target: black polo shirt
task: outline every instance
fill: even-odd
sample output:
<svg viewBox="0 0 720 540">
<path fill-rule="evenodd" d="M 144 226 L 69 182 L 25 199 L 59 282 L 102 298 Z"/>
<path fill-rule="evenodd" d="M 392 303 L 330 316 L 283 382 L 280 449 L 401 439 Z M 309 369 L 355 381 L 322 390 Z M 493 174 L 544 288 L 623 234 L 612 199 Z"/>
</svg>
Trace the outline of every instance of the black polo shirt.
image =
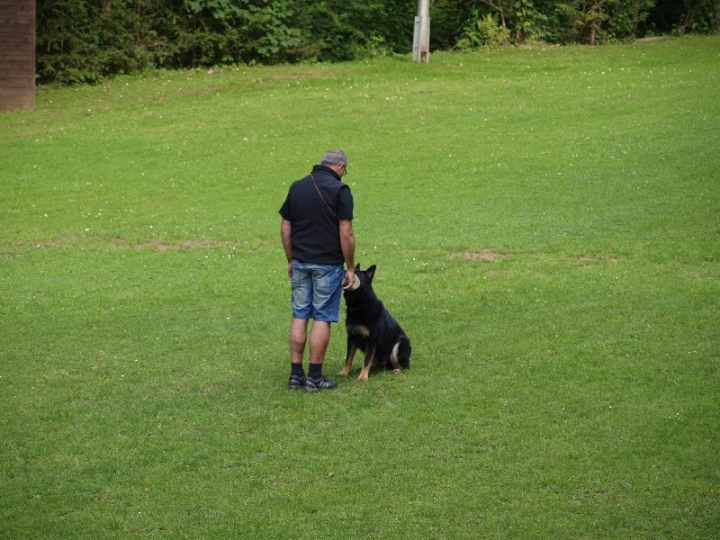
<svg viewBox="0 0 720 540">
<path fill-rule="evenodd" d="M 341 182 L 340 177 L 330 168 L 315 164 L 310 175 L 294 182 L 291 186 L 286 199 L 279 212 L 282 218 L 291 222 L 292 258 L 302 262 L 318 264 L 344 264 L 344 259 L 340 242 L 338 220 L 353 220 L 353 199 L 349 186 Z"/>
</svg>

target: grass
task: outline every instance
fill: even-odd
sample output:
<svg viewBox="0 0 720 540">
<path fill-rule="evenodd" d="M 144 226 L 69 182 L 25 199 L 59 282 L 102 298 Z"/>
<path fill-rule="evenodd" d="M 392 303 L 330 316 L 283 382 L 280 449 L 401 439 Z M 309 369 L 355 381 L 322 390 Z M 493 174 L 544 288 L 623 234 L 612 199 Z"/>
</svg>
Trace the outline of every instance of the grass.
<svg viewBox="0 0 720 540">
<path fill-rule="evenodd" d="M 720 307 L 720 71 L 720 39 L 695 37 L 616 46 L 518 49 L 471 54 L 434 54 L 428 66 L 393 57 L 346 64 L 153 73 L 109 81 L 94 87 L 39 89 L 36 110 L 0 114 L 0 539 L 81 538 L 645 538 L 708 539 L 720 529 Z M 357 259 L 364 267 L 377 263 L 376 290 L 413 340 L 413 369 L 401 375 L 373 374 L 367 384 L 341 379 L 338 390 L 314 395 L 287 392 L 288 288 L 276 214 L 291 181 L 304 175 L 327 147 L 347 149 L 356 208 Z M 340 370 L 344 357 L 343 325 L 336 325 L 326 365 L 328 375 Z"/>
</svg>

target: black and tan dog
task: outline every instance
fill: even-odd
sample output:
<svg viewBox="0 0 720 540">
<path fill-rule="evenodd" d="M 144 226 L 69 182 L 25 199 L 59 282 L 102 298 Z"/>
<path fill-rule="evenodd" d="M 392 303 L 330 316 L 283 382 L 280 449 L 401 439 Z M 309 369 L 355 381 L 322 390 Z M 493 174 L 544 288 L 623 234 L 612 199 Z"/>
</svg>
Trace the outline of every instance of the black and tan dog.
<svg viewBox="0 0 720 540">
<path fill-rule="evenodd" d="M 346 321 L 347 341 L 347 353 L 345 366 L 338 374 L 342 376 L 349 376 L 355 352 L 358 348 L 366 354 L 358 380 L 367 382 L 370 368 L 392 369 L 395 374 L 410 368 L 411 342 L 402 329 L 386 309 L 375 293 L 371 285 L 376 269 L 374 264 L 363 272 L 357 264 L 355 271 L 355 281 L 343 290 L 347 309 Z"/>
</svg>

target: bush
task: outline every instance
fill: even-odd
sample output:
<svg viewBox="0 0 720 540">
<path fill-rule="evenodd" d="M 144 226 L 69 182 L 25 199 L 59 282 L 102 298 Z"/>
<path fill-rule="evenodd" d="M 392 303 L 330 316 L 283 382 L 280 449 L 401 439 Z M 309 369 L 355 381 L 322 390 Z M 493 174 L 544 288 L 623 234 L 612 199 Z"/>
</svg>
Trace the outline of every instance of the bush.
<svg viewBox="0 0 720 540">
<path fill-rule="evenodd" d="M 464 33 L 461 39 L 458 43 L 458 48 L 463 49 L 471 49 L 479 47 L 487 47 L 492 48 L 505 46 L 511 43 L 510 34 L 510 30 L 500 24 L 497 15 L 493 14 L 488 14 L 471 23 L 465 28 Z"/>
<path fill-rule="evenodd" d="M 154 68 L 190 68 L 226 64 L 272 64 L 314 61 L 333 62 L 410 52 L 412 48 L 413 20 L 417 7 L 416 0 L 347 0 L 341 3 L 321 0 L 176 0 L 37 0 L 37 72 L 39 82 L 92 83 L 104 77 Z M 712 33 L 720 29 L 720 9 L 716 0 L 596 0 L 581 2 L 574 0 L 434 0 L 431 9 L 431 49 L 466 49 L 502 47 L 512 42 L 542 41 L 553 43 L 599 43 L 630 39 L 642 35 L 671 32 Z"/>
</svg>

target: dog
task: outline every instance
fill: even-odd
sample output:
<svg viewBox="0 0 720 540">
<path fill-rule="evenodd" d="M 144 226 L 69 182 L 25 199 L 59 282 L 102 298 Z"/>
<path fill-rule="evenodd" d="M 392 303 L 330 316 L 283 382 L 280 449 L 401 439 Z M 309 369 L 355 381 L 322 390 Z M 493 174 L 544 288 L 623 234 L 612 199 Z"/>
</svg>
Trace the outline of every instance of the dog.
<svg viewBox="0 0 720 540">
<path fill-rule="evenodd" d="M 354 356 L 358 348 L 365 353 L 365 356 L 358 380 L 363 382 L 368 380 L 370 368 L 386 368 L 396 374 L 410 367 L 411 344 L 410 340 L 376 295 L 372 287 L 372 281 L 375 274 L 376 266 L 372 265 L 363 272 L 358 264 L 355 269 L 355 277 L 353 283 L 345 286 L 343 294 L 347 309 L 346 317 L 347 353 L 345 367 L 339 372 L 339 376 L 348 376 L 351 370 Z"/>
</svg>

